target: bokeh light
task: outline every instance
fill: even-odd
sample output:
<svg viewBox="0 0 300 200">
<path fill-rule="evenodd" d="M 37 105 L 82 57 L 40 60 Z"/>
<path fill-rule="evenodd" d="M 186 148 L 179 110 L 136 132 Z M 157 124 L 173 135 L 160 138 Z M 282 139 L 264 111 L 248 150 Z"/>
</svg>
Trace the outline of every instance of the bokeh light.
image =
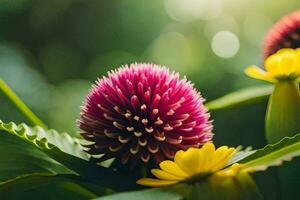
<svg viewBox="0 0 300 200">
<path fill-rule="evenodd" d="M 150 62 L 156 63 L 170 67 L 173 70 L 175 70 L 184 74 L 188 74 L 192 73 L 195 68 L 196 63 L 201 63 L 203 58 L 202 55 L 198 55 L 198 59 L 194 59 L 193 56 L 197 56 L 197 54 L 194 54 L 193 44 L 191 40 L 182 34 L 177 32 L 165 32 L 160 35 L 153 43 L 150 48 L 149 57 Z"/>
<path fill-rule="evenodd" d="M 216 17 L 221 14 L 222 10 L 222 1 L 220 0 L 208 0 L 210 1 L 204 0 L 165 0 L 165 7 L 166 11 L 170 17 L 177 21 L 182 22 L 188 22 L 200 19 L 203 20 L 208 20 L 213 18 Z"/>
<path fill-rule="evenodd" d="M 236 34 L 238 34 L 240 33 L 240 29 L 239 25 L 237 21 L 232 15 L 224 14 L 212 20 L 207 21 L 207 22 L 204 28 L 204 32 L 207 38 L 210 39 L 217 33 L 220 31 L 225 30 L 231 31 L 232 32 Z M 201 29 L 203 29 L 203 26 L 201 26 Z"/>
<path fill-rule="evenodd" d="M 181 67 L 187 66 L 191 57 L 191 47 L 189 42 L 187 38 L 183 35 L 177 32 L 167 32 L 169 33 L 164 33 L 161 35 L 155 40 L 151 49 L 151 60 L 152 60 L 157 63 L 161 63 L 165 65 L 170 66 L 176 69 L 178 69 Z"/>
<path fill-rule="evenodd" d="M 232 32 L 228 31 L 221 31 L 217 33 L 216 33 L 213 38 L 211 43 L 211 47 L 214 53 L 220 57 L 224 58 L 228 58 L 232 57 L 236 55 L 239 49 L 239 40 L 237 36 Z"/>
</svg>

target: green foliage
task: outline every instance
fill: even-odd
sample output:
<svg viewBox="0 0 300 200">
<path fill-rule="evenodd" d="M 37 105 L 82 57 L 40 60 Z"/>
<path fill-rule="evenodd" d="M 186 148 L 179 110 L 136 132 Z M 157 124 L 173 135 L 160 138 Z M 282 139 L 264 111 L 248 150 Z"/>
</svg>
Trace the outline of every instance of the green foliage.
<svg viewBox="0 0 300 200">
<path fill-rule="evenodd" d="M 23 124 L 18 126 L 11 122 L 6 124 L 0 121 L 0 130 L 4 131 L 0 134 L 4 137 L 11 136 L 9 140 L 1 140 L 1 142 L 9 148 L 14 150 L 19 144 L 19 142 L 14 143 L 13 140 L 19 141 L 20 139 L 27 142 L 26 144 L 30 150 L 32 157 L 38 156 L 39 160 L 38 161 L 34 160 L 25 169 L 34 172 L 30 167 L 30 165 L 37 165 L 41 159 L 52 159 L 66 167 L 65 170 L 69 173 L 75 172 L 85 179 L 100 185 L 110 187 L 117 190 L 125 190 L 137 188 L 135 181 L 126 175 L 117 173 L 111 169 L 103 167 L 91 162 L 85 160 L 87 157 L 78 144 L 77 139 L 71 137 L 66 134 L 57 134 L 55 130 L 46 131 L 39 127 L 31 128 Z M 17 155 L 12 157 L 11 162 L 8 162 L 5 169 L 9 168 L 14 165 Z M 50 171 L 61 173 L 59 170 L 56 171 L 46 164 Z M 43 173 L 48 171 L 43 170 L 35 172 Z M 24 172 L 20 172 L 17 176 L 21 175 Z M 23 160 L 20 160 L 20 165 L 22 164 Z M 31 162 L 29 158 L 26 162 Z M 1 152 L 7 152 L 6 149 Z M 22 152 L 20 149 L 16 152 Z M 11 135 L 7 135 L 8 132 Z M 9 160 L 9 157 L 5 156 Z M 10 171 L 7 172 L 9 175 Z"/>
<path fill-rule="evenodd" d="M 273 86 L 271 85 L 263 85 L 259 86 L 251 87 L 243 89 L 227 94 L 224 96 L 214 100 L 210 101 L 205 104 L 208 109 L 211 110 L 217 110 L 231 108 L 243 105 L 245 105 L 259 102 L 267 99 L 270 94 L 271 94 L 273 90 Z"/>
<path fill-rule="evenodd" d="M 44 199 L 47 193 L 47 199 L 70 199 L 75 200 L 96 198 L 97 196 L 105 194 L 105 189 L 96 185 L 87 182 L 76 175 L 66 174 L 52 175 L 54 174 L 29 174 L 31 175 L 26 175 L 1 183 L 0 184 L 0 197 L 2 200 L 7 199 Z"/>
<path fill-rule="evenodd" d="M 62 187 L 73 185 L 66 188 L 78 188 L 74 192 L 84 196 L 96 197 L 94 192 L 90 191 L 84 183 L 86 179 L 90 185 L 106 186 L 118 190 L 129 190 L 137 188 L 133 180 L 123 174 L 116 173 L 111 170 L 87 161 L 88 157 L 82 150 L 78 140 L 65 133 L 60 134 L 53 130 L 45 130 L 40 127 L 31 128 L 24 124 L 16 126 L 13 122 L 6 124 L 0 121 L 0 128 L 2 131 L 0 135 L 0 146 L 4 163 L 0 165 L 1 179 L 2 180 L 0 194 L 8 194 L 2 191 L 9 191 L 22 186 L 24 192 L 38 189 L 42 185 L 54 184 L 50 187 L 54 190 L 61 190 Z M 211 186 L 209 182 L 203 182 L 198 184 L 192 184 L 191 189 L 184 184 L 178 185 L 171 188 L 152 189 L 121 193 L 105 197 L 104 199 L 140 199 L 141 197 L 150 199 L 157 196 L 163 199 L 180 199 L 188 194 L 185 193 L 190 191 L 187 197 L 190 199 L 194 199 L 199 196 L 198 191 L 204 190 L 208 200 L 211 199 L 213 194 L 222 194 L 213 198 L 221 199 L 222 195 L 225 199 L 239 199 L 244 198 L 250 195 L 259 195 L 253 191 L 246 195 L 242 195 L 240 190 L 238 195 L 233 193 L 223 194 L 234 188 L 252 188 L 247 186 L 243 187 L 244 183 L 251 183 L 250 179 L 246 178 L 240 180 L 248 180 L 240 185 L 235 181 L 228 180 L 225 184 Z M 236 154 L 230 162 L 231 163 L 239 162 L 255 170 L 259 170 L 266 169 L 267 167 L 281 164 L 285 160 L 289 160 L 293 157 L 300 155 L 300 134 L 293 137 L 287 137 L 278 143 L 272 145 L 268 145 L 264 148 L 256 151 L 247 149 Z M 7 152 L 11 157 L 6 156 Z M 23 176 L 20 175 L 27 174 Z"/>
<path fill-rule="evenodd" d="M 232 157 L 228 162 L 228 166 L 232 164 L 240 161 L 256 152 L 256 150 L 252 150 L 252 148 L 247 148 L 244 150 L 240 150 L 232 156 Z"/>
<path fill-rule="evenodd" d="M 284 138 L 279 142 L 275 144 L 270 144 L 261 149 L 257 150 L 256 152 L 245 158 L 240 161 L 240 163 L 242 163 L 247 167 L 254 169 L 254 171 L 264 170 L 271 166 L 277 166 L 281 165 L 284 161 L 290 161 L 294 157 L 300 156 L 300 134 L 298 134 L 292 137 L 286 137 Z"/>
<path fill-rule="evenodd" d="M 53 149 L 51 148 L 56 147 L 64 152 L 83 159 L 88 160 L 89 157 L 87 153 L 84 152 L 80 144 L 79 139 L 72 137 L 66 133 L 59 133 L 54 130 L 46 130 L 38 126 L 32 128 L 24 124 L 17 125 L 12 122 L 8 123 L 5 123 L 0 120 L 0 129 L 7 132 L 19 137 L 21 139 L 33 144 L 37 147 L 41 149 Z"/>
<path fill-rule="evenodd" d="M 6 134 L 8 132 L 0 131 L 0 155 L 1 159 L 0 170 L 0 182 L 8 180 L 24 174 L 38 173 L 57 174 L 68 173 L 72 173 L 72 172 L 54 160 L 49 157 L 43 152 L 36 148 L 33 144 L 35 145 L 33 137 L 28 135 L 25 136 L 24 133 L 25 129 L 19 129 L 12 123 L 8 124 L 4 124 L 0 121 L 0 130 L 4 130 L 10 129 L 16 135 Z M 20 138 L 26 139 L 34 142 L 31 145 Z M 19 137 L 14 137 L 17 135 Z"/>
<path fill-rule="evenodd" d="M 142 200 L 140 199 L 147 200 L 157 199 L 170 200 L 179 200 L 183 199 L 189 189 L 187 185 L 183 184 L 179 185 L 177 185 L 172 187 L 158 188 L 152 189 L 138 190 L 140 191 L 125 192 L 99 198 L 96 200 L 121 200 L 119 199 L 126 200 Z"/>
</svg>

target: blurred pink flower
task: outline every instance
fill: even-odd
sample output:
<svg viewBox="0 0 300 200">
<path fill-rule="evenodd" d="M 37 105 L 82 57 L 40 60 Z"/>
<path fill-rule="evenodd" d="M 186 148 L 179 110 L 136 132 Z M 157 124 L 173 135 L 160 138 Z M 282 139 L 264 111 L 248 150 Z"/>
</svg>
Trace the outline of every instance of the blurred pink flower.
<svg viewBox="0 0 300 200">
<path fill-rule="evenodd" d="M 285 16 L 278 21 L 270 30 L 267 34 L 263 43 L 263 54 L 264 58 L 266 58 L 271 55 L 275 53 L 280 49 L 285 48 L 299 48 L 300 46 L 300 11 L 297 11 Z"/>
</svg>

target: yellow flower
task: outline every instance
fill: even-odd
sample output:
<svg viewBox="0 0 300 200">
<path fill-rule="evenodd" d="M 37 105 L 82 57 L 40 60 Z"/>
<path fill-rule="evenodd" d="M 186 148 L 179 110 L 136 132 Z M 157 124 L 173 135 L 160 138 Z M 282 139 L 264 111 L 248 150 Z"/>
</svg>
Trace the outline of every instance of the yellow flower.
<svg viewBox="0 0 300 200">
<path fill-rule="evenodd" d="M 179 182 L 191 179 L 194 177 L 205 177 L 224 168 L 232 156 L 236 152 L 234 148 L 229 148 L 226 146 L 222 146 L 217 149 L 216 150 L 214 144 L 210 143 L 206 143 L 203 147 L 199 149 L 195 148 L 190 148 L 185 151 L 181 150 L 175 153 L 174 161 L 167 160 L 160 163 L 160 169 L 152 169 L 151 172 L 157 179 L 149 178 L 143 178 L 137 181 L 138 184 L 153 187 L 158 187 L 171 185 Z"/>
<path fill-rule="evenodd" d="M 214 174 L 213 173 L 212 179 L 216 179 L 219 180 L 228 178 L 232 178 L 236 177 L 239 172 L 240 174 L 240 171 L 243 171 L 248 173 L 249 172 L 251 171 L 249 169 L 244 167 L 244 165 L 238 163 L 234 163 L 234 164 L 227 168 L 219 171 Z"/>
<path fill-rule="evenodd" d="M 278 51 L 274 54 L 270 56 L 266 59 L 264 64 L 265 66 L 266 71 L 256 66 L 251 66 L 246 69 L 245 72 L 247 75 L 253 78 L 268 81 L 274 83 L 284 80 L 295 80 L 299 78 L 300 76 L 300 48 L 297 49 L 285 48 Z"/>
</svg>

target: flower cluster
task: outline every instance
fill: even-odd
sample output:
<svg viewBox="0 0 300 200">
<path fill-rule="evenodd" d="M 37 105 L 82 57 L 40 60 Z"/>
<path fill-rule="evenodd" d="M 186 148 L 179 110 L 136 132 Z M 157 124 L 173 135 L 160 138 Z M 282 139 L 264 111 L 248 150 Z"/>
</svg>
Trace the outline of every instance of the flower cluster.
<svg viewBox="0 0 300 200">
<path fill-rule="evenodd" d="M 212 126 L 207 110 L 203 104 L 204 100 L 200 94 L 186 78 L 180 79 L 178 73 L 171 72 L 166 68 L 151 64 L 131 64 L 133 65 L 123 67 L 109 73 L 107 77 L 100 78 L 90 91 L 84 103 L 78 123 L 84 138 L 93 143 L 85 145 L 87 152 L 93 155 L 101 155 L 99 161 L 114 158 L 122 164 L 129 164 L 134 167 L 139 163 L 146 163 L 150 162 L 159 163 L 166 159 L 172 159 L 177 151 L 191 147 L 197 147 L 211 140 L 212 136 Z"/>
</svg>

